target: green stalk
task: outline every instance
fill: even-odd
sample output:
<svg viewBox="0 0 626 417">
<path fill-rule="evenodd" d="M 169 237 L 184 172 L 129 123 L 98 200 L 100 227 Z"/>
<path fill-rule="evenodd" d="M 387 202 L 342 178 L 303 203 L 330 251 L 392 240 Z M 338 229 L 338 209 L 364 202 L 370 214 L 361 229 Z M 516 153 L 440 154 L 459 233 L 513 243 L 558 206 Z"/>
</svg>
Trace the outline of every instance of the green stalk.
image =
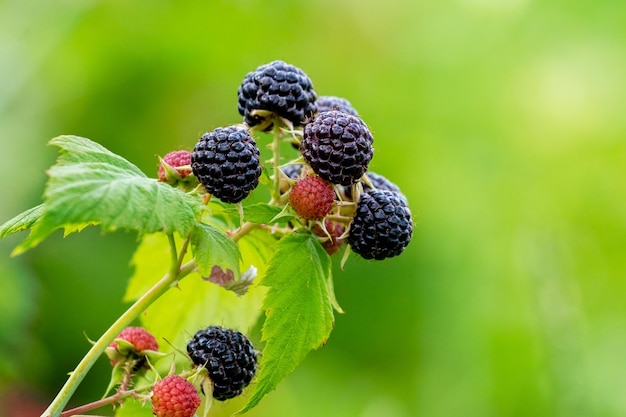
<svg viewBox="0 0 626 417">
<path fill-rule="evenodd" d="M 160 280 L 122 314 L 95 343 L 73 371 L 64 385 L 50 405 L 40 417 L 59 417 L 72 396 L 88 372 L 112 341 L 143 312 L 175 283 L 193 271 L 196 266 L 194 259 L 181 266 L 182 253 L 178 258 L 174 252 L 171 269 Z M 175 252 L 175 247 L 171 247 Z"/>
<path fill-rule="evenodd" d="M 272 200 L 271 204 L 280 200 L 280 176 L 281 174 L 279 166 L 280 164 L 280 144 L 282 137 L 282 133 L 281 128 L 276 121 L 274 128 L 274 136 L 271 148 L 273 155 L 274 188 L 272 194 Z"/>
</svg>

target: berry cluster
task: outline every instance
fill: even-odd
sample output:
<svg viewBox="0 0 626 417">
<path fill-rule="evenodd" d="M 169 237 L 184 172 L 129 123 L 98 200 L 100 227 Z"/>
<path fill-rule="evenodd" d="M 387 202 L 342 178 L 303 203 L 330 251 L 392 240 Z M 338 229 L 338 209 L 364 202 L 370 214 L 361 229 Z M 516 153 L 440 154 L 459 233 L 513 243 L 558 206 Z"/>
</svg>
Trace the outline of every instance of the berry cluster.
<svg viewBox="0 0 626 417">
<path fill-rule="evenodd" d="M 149 394 L 133 393 L 137 398 L 143 397 L 151 401 L 153 414 L 159 417 L 193 417 L 202 402 L 196 386 L 192 382 L 198 375 L 205 375 L 198 383 L 202 388 L 202 393 L 207 394 L 204 387 L 211 386 L 210 395 L 217 400 L 223 401 L 239 396 L 254 378 L 257 368 L 257 353 L 248 338 L 238 331 L 217 326 L 210 326 L 198 331 L 187 343 L 187 352 L 191 363 L 189 369 L 177 374 L 171 372 L 163 378 L 158 377 Z M 159 347 L 156 339 L 147 329 L 140 327 L 126 327 L 107 348 L 106 353 L 114 369 L 123 368 L 119 382 L 121 392 L 128 392 L 132 384 L 132 378 L 140 371 L 145 372 L 150 366 L 138 367 L 138 363 L 146 365 L 149 357 L 158 359 L 166 355 L 158 352 Z M 203 374 L 199 370 L 206 370 Z"/>
<path fill-rule="evenodd" d="M 186 155 L 179 151 L 173 156 L 164 158 L 159 173 L 159 179 L 170 183 L 191 177 L 196 179 L 204 191 L 225 203 L 240 203 L 258 186 L 263 169 L 273 171 L 269 176 L 276 183 L 270 204 L 284 208 L 287 204 L 300 220 L 299 224 L 290 223 L 293 228 L 305 228 L 318 237 L 329 253 L 335 253 L 346 241 L 353 252 L 367 259 L 384 259 L 401 254 L 412 238 L 413 225 L 407 199 L 397 186 L 383 176 L 370 171 L 369 166 L 374 154 L 372 133 L 357 111 L 347 99 L 335 96 L 318 96 L 309 77 L 299 68 L 279 60 L 260 66 L 246 75 L 237 91 L 238 97 L 237 107 L 243 123 L 217 128 L 202 135 L 192 151 Z M 297 157 L 285 163 L 278 154 L 280 146 L 273 146 L 274 157 L 270 166 L 263 167 L 254 132 L 274 132 L 275 145 L 283 140 L 291 142 L 298 151 Z"/>
<path fill-rule="evenodd" d="M 298 251 L 298 263 L 312 262 L 309 251 L 322 248 L 332 255 L 346 243 L 353 252 L 366 259 L 382 260 L 401 254 L 412 239 L 413 223 L 406 196 L 388 179 L 369 170 L 374 153 L 374 138 L 369 128 L 349 101 L 337 96 L 318 96 L 309 77 L 299 68 L 279 60 L 261 66 L 246 74 L 238 90 L 237 109 L 243 120 L 238 123 L 214 129 L 201 135 L 193 149 L 172 151 L 161 157 L 155 183 L 144 177 L 123 185 L 127 194 L 135 194 L 131 204 L 123 201 L 123 209 L 146 218 L 127 220 L 115 203 L 102 210 L 91 211 L 92 201 L 83 204 L 86 215 L 46 216 L 53 212 L 36 207 L 0 226 L 1 236 L 44 224 L 40 238 L 55 229 L 85 223 L 101 223 L 106 229 L 127 228 L 139 231 L 141 235 L 157 231 L 168 233 L 172 264 L 167 274 L 145 293 L 101 338 L 106 341 L 124 320 L 136 319 L 166 289 L 173 286 L 186 275 L 211 268 L 210 277 L 202 277 L 240 295 L 248 289 L 257 273 L 253 264 L 235 279 L 232 265 L 238 266 L 241 254 L 236 246 L 246 234 L 261 229 L 289 244 L 303 237 L 305 252 Z M 63 413 L 71 416 L 107 404 L 115 405 L 130 397 L 151 402 L 153 414 L 159 417 L 193 417 L 202 402 L 199 392 L 222 402 L 240 395 L 251 383 L 257 371 L 257 352 L 247 338 L 238 331 L 217 326 L 210 326 L 199 331 L 187 342 L 188 368 L 178 372 L 180 361 L 172 360 L 169 374 L 163 377 L 153 363 L 169 355 L 159 351 L 159 344 L 154 336 L 142 327 L 127 327 L 106 347 L 97 341 L 76 370 L 90 367 L 95 357 L 104 351 L 114 369 L 107 393 L 116 387 L 116 394 Z M 280 347 L 285 341 L 310 350 L 326 340 L 328 311 L 320 305 L 324 318 L 310 330 L 305 329 L 293 339 L 282 337 L 283 322 L 263 328 L 263 340 Z M 253 405 L 285 375 L 275 376 L 277 368 L 292 368 L 302 356 L 287 358 L 285 365 L 267 355 L 258 387 L 249 404 Z M 54 139 L 68 154 L 86 149 L 87 160 L 94 160 L 92 142 L 75 136 L 63 136 Z M 337 310 L 328 268 L 319 268 L 311 279 L 327 280 L 314 297 Z M 51 406 L 52 414 L 65 405 L 83 376 L 81 371 L 76 379 L 70 378 Z M 270 202 L 243 206 L 243 202 L 261 184 L 269 186 Z M 255 135 L 271 132 L 271 158 L 263 162 Z M 120 169 L 113 178 L 128 178 L 129 162 L 118 158 L 118 163 L 104 162 L 91 169 L 98 173 L 111 164 Z M 292 304 L 291 291 L 263 305 L 267 312 L 285 312 L 284 300 Z M 283 261 L 271 258 L 266 272 L 291 280 L 295 262 L 282 269 L 270 267 Z M 83 159 L 62 154 L 58 166 L 86 165 Z M 202 222 L 212 215 L 220 216 L 217 227 Z M 226 270 L 220 265 L 205 265 L 219 258 L 225 258 Z M 239 222 L 232 218 L 233 211 L 224 204 L 236 204 Z M 281 148 L 297 154 L 292 158 L 281 157 Z M 149 200 L 154 212 L 136 207 Z M 197 256 L 218 248 L 212 243 L 225 246 L 208 256 Z M 157 223 L 166 217 L 165 212 L 176 217 L 172 221 Z M 109 153 L 98 150 L 106 159 L 113 161 Z M 185 240 L 178 248 L 175 235 Z M 185 262 L 189 249 L 194 259 Z M 155 211 L 163 201 L 165 210 Z M 32 240 L 22 249 L 35 245 Z M 182 209 L 179 219 L 175 212 Z"/>
</svg>

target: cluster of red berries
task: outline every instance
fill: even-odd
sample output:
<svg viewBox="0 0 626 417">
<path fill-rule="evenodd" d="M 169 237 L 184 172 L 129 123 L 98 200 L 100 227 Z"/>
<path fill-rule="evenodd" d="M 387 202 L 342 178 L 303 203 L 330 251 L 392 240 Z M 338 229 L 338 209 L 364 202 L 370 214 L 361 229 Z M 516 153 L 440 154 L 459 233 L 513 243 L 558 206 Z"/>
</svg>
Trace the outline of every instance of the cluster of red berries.
<svg viewBox="0 0 626 417">
<path fill-rule="evenodd" d="M 399 187 L 381 175 L 368 171 L 373 155 L 373 135 L 357 111 L 347 99 L 334 96 L 317 96 L 310 79 L 301 69 L 281 61 L 273 61 L 247 73 L 238 89 L 238 111 L 243 117 L 243 123 L 216 129 L 201 136 L 192 152 L 180 151 L 164 156 L 159 174 L 159 180 L 178 184 L 192 174 L 208 193 L 226 203 L 238 203 L 248 196 L 258 185 L 262 169 L 259 150 L 252 135 L 253 131 L 273 131 L 288 134 L 288 138 L 299 152 L 298 158 L 283 165 L 281 173 L 273 178 L 279 183 L 283 199 L 273 200 L 274 205 L 288 204 L 311 232 L 318 237 L 329 253 L 335 253 L 346 240 L 352 251 L 367 259 L 383 259 L 401 254 L 412 238 L 413 224 L 406 197 L 401 193 Z"/>
<path fill-rule="evenodd" d="M 222 401 L 240 395 L 245 387 L 249 385 L 256 372 L 257 354 L 249 340 L 240 332 L 218 326 L 209 326 L 208 328 L 199 330 L 187 344 L 187 351 L 192 366 L 196 371 L 205 369 L 212 390 L 211 394 L 214 399 Z M 193 417 L 201 404 L 201 399 L 198 387 L 183 375 L 171 374 L 155 382 L 149 395 L 153 414 L 158 417 Z M 149 369 L 146 365 L 148 356 L 158 351 L 157 339 L 143 327 L 126 327 L 106 349 L 106 353 L 113 366 L 126 366 L 130 376 L 142 369 Z M 201 380 L 199 386 L 206 387 Z M 198 371 L 191 374 L 197 375 Z"/>
</svg>

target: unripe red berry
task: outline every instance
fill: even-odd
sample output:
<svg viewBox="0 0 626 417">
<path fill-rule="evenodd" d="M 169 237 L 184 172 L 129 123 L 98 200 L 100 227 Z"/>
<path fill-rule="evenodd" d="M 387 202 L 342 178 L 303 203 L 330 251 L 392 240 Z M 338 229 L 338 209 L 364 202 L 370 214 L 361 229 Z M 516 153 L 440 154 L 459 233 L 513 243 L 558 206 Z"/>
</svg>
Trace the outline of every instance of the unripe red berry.
<svg viewBox="0 0 626 417">
<path fill-rule="evenodd" d="M 191 163 L 191 152 L 184 150 L 168 152 L 162 159 L 163 163 L 164 162 L 176 170 L 181 179 L 186 177 L 190 175 L 192 171 L 190 167 L 185 169 L 178 169 L 178 167 L 185 166 L 189 166 Z M 160 163 L 158 171 L 158 180 L 162 182 L 168 182 L 167 174 L 164 166 Z"/>
<path fill-rule="evenodd" d="M 107 348 L 106 353 L 109 358 L 111 365 L 115 365 L 120 362 L 130 360 L 137 360 L 137 367 L 143 365 L 145 361 L 145 356 L 141 353 L 147 350 L 154 351 L 158 351 L 158 343 L 155 337 L 143 327 L 136 327 L 128 326 L 115 339 L 121 339 L 129 343 L 133 347 L 129 349 L 128 345 L 120 347 L 117 341 L 111 342 Z"/>
<path fill-rule="evenodd" d="M 319 223 L 316 223 L 311 229 L 314 234 L 322 238 L 322 246 L 329 255 L 332 255 L 338 251 L 344 243 L 344 239 L 341 237 L 345 231 L 344 225 L 325 219 L 324 224 L 326 231 L 324 231 Z"/>
<path fill-rule="evenodd" d="M 177 375 L 170 375 L 163 379 L 156 382 L 153 388 L 152 398 L 151 396 L 153 414 L 157 417 L 192 417 L 202 402 L 194 385 L 187 380 Z"/>
<path fill-rule="evenodd" d="M 299 216 L 308 220 L 318 220 L 323 218 L 331 211 L 333 202 L 335 201 L 335 193 L 331 184 L 317 176 L 307 176 L 297 181 L 289 194 L 289 198 L 290 204 Z"/>
<path fill-rule="evenodd" d="M 136 327 L 128 326 L 118 335 L 117 339 L 122 339 L 127 341 L 132 344 L 137 351 L 148 350 L 158 350 L 158 343 L 155 337 L 143 327 Z M 114 341 L 109 345 L 112 347 L 117 348 L 118 343 Z"/>
</svg>

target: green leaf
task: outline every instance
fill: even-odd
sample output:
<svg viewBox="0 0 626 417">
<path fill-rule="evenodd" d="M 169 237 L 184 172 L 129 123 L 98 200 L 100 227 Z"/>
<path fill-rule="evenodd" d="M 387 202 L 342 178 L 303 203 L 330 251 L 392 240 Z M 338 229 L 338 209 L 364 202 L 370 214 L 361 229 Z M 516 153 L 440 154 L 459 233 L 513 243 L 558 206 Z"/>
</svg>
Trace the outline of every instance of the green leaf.
<svg viewBox="0 0 626 417">
<path fill-rule="evenodd" d="M 131 397 L 130 398 L 126 398 L 120 406 L 115 407 L 115 417 L 153 417 L 151 404 L 148 402 L 144 403 L 139 399 Z"/>
<path fill-rule="evenodd" d="M 169 250 L 169 241 L 166 235 L 159 233 L 154 233 L 143 236 L 130 262 L 134 272 L 127 286 L 123 301 L 128 302 L 132 302 L 138 299 L 154 285 L 169 269 L 170 262 L 171 258 Z M 182 245 L 182 240 L 175 234 L 175 240 L 178 248 Z M 191 259 L 191 255 L 188 253 L 183 262 L 185 262 Z"/>
<path fill-rule="evenodd" d="M 260 370 L 254 390 L 247 404 L 241 412 L 249 411 L 282 380 L 294 370 L 311 350 L 319 347 L 325 343 L 333 327 L 334 320 L 332 302 L 328 284 L 331 272 L 330 258 L 315 238 L 307 234 L 297 234 L 288 236 L 279 241 L 266 273 L 260 284 L 269 287 L 263 306 L 266 316 L 262 332 L 262 339 L 266 344 L 261 357 Z"/>
<path fill-rule="evenodd" d="M 264 203 L 257 203 L 243 207 L 244 215 L 244 220 L 254 223 L 261 224 L 285 223 L 295 218 L 292 214 L 288 213 L 282 208 Z M 222 211 L 226 214 L 233 216 L 238 216 L 237 208 L 231 207 Z"/>
<path fill-rule="evenodd" d="M 40 204 L 20 214 L 9 220 L 0 226 L 0 237 L 4 238 L 8 235 L 29 229 L 40 219 L 45 204 Z"/>
<path fill-rule="evenodd" d="M 142 324 L 155 335 L 164 351 L 176 349 L 184 350 L 187 342 L 196 331 L 212 324 L 217 324 L 247 333 L 252 329 L 262 312 L 261 305 L 267 289 L 254 284 L 245 295 L 240 296 L 213 283 L 204 280 L 195 272 L 181 280 L 176 287 L 169 290 L 150 306 L 141 317 Z M 132 260 L 135 271 L 129 283 L 124 299 L 128 302 L 134 301 L 140 297 L 166 273 L 169 267 L 169 246 L 167 236 L 159 233 L 144 236 Z M 243 259 L 239 269 L 246 269 L 253 264 L 257 269 L 259 278 L 265 273 L 271 254 L 271 243 L 276 241 L 268 234 L 262 231 L 256 230 L 241 238 L 237 243 Z M 170 343 L 160 343 L 165 339 Z M 177 240 L 178 248 L 181 242 Z"/>
<path fill-rule="evenodd" d="M 49 178 L 44 197 L 45 204 L 39 221 L 33 224 L 30 235 L 17 249 L 18 253 L 38 244 L 56 229 L 64 228 L 68 231 L 78 230 L 86 225 L 100 224 L 106 232 L 121 228 L 134 230 L 142 234 L 160 231 L 167 233 L 178 232 L 182 235 L 187 235 L 195 226 L 197 222 L 196 217 L 204 210 L 200 200 L 177 189 L 148 177 L 133 164 L 96 143 L 88 139 L 75 136 L 61 136 L 51 140 L 50 144 L 60 147 L 59 157 L 56 164 L 48 171 Z"/>
<path fill-rule="evenodd" d="M 191 234 L 191 248 L 200 273 L 204 277 L 209 277 L 213 273 L 216 266 L 225 272 L 229 270 L 232 271 L 234 280 L 240 278 L 239 264 L 241 257 L 236 243 L 223 232 L 215 227 L 205 223 L 199 223 L 199 227 L 196 227 Z"/>
</svg>

